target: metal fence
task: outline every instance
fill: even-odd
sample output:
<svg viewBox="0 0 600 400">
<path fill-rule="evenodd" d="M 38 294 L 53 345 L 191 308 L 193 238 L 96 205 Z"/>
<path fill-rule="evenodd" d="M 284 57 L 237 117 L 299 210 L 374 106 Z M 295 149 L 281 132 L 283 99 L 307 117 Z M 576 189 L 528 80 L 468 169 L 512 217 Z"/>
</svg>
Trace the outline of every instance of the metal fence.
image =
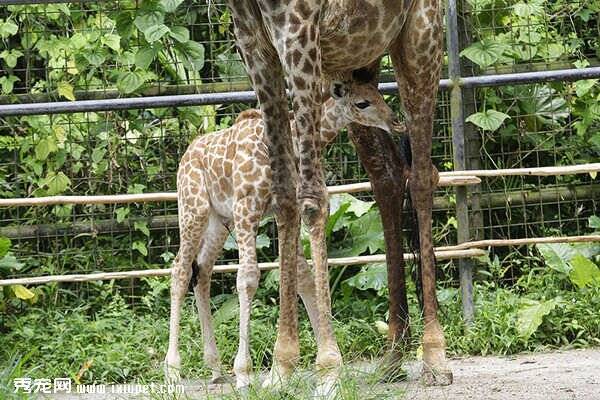
<svg viewBox="0 0 600 400">
<path fill-rule="evenodd" d="M 17 61 L 3 59 L 0 138 L 0 195 L 3 199 L 72 194 L 83 195 L 173 192 L 178 160 L 193 136 L 229 125 L 237 112 L 255 100 L 235 51 L 228 12 L 223 3 L 187 0 L 175 10 L 163 12 L 164 23 L 185 28 L 194 46 L 175 34 L 151 41 L 144 5 L 131 1 L 76 2 L 8 0 L 0 10 L 0 22 L 15 25 L 20 35 L 10 35 L 11 25 L 2 36 L 4 49 Z M 600 151 L 580 130 L 598 131 L 597 118 L 581 129 L 583 89 L 578 90 L 569 82 L 600 77 L 598 38 L 593 36 L 598 20 L 584 13 L 586 1 L 508 2 L 448 0 L 447 15 L 447 71 L 441 85 L 435 122 L 433 160 L 440 171 L 547 167 L 595 162 Z M 157 201 L 153 203 L 19 206 L 0 209 L 0 235 L 13 239 L 13 251 L 24 266 L 4 274 L 4 278 L 131 270 L 167 266 L 177 249 L 176 206 L 172 201 Z M 484 178 L 480 185 L 441 188 L 436 194 L 434 227 L 439 246 L 483 239 L 507 239 L 587 234 L 587 217 L 598 213 L 599 189 L 593 176 L 599 165 L 582 168 L 592 174 L 537 176 L 503 174 Z M 366 181 L 366 177 L 344 133 L 326 152 L 327 183 L 331 186 Z M 466 320 L 472 317 L 473 260 L 463 259 L 446 263 L 443 269 L 451 279 L 460 277 Z M 498 129 L 486 130 L 465 121 L 470 115 L 497 108 L 509 117 Z M 382 90 L 395 108 L 399 106 L 387 59 L 383 59 Z M 260 250 L 261 261 L 273 261 L 277 243 L 271 242 Z M 134 304 L 140 286 L 132 278 L 122 282 Z M 484 65 L 474 65 L 466 50 L 475 44 Z M 85 297 L 89 287 L 82 283 L 71 283 L 71 293 Z M 491 251 L 502 259 L 518 248 L 497 248 Z M 234 262 L 236 254 L 231 244 L 221 262 Z M 587 59 L 591 66 L 573 69 L 574 61 Z M 558 26 L 567 32 L 565 40 L 557 40 Z M 505 42 L 511 48 L 495 48 L 494 42 Z M 233 281 L 223 276 L 222 287 L 231 286 Z"/>
</svg>

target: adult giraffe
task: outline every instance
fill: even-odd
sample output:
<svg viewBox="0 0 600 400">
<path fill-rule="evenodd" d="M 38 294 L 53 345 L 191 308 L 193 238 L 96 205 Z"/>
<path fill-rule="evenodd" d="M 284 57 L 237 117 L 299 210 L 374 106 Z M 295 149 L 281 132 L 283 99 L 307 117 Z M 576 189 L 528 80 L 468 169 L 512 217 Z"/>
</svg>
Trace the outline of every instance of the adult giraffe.
<svg viewBox="0 0 600 400">
<path fill-rule="evenodd" d="M 428 384 L 449 384 L 452 376 L 445 359 L 445 339 L 437 318 L 437 304 L 435 290 L 435 272 L 431 228 L 432 193 L 437 183 L 437 174 L 430 160 L 433 118 L 442 60 L 442 26 L 440 0 L 228 0 L 234 21 L 236 41 L 257 95 L 264 120 L 273 177 L 273 193 L 279 238 L 280 270 L 280 312 L 273 367 L 267 383 L 275 383 L 292 372 L 299 356 L 297 322 L 296 265 L 300 212 L 309 229 L 314 266 L 318 313 L 318 341 L 317 368 L 324 372 L 321 388 L 327 390 L 337 378 L 342 359 L 332 329 L 326 246 L 324 228 L 328 213 L 328 204 L 319 151 L 314 143 L 320 122 L 322 77 L 342 76 L 363 68 L 372 67 L 386 50 L 390 53 L 407 119 L 412 151 L 412 166 L 410 174 L 411 196 L 416 209 L 419 227 L 425 326 L 423 338 L 423 376 Z M 291 93 L 299 145 L 298 169 L 294 168 L 291 133 L 287 115 L 286 81 Z M 236 358 L 233 369 L 237 372 L 249 372 L 251 365 Z M 238 290 L 252 295 L 256 288 L 238 283 Z"/>
</svg>

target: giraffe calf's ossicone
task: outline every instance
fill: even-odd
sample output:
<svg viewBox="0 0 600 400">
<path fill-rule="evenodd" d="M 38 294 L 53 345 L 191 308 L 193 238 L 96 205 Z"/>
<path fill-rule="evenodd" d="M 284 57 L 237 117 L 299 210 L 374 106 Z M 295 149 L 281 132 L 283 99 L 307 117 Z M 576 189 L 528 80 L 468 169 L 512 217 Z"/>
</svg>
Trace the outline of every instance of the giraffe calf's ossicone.
<svg viewBox="0 0 600 400">
<path fill-rule="evenodd" d="M 260 276 L 256 253 L 256 238 L 261 217 L 272 207 L 272 175 L 267 147 L 264 135 L 264 123 L 259 110 L 247 110 L 240 114 L 232 127 L 196 138 L 190 145 L 180 161 L 177 177 L 178 209 L 180 234 L 180 248 L 173 265 L 171 288 L 171 309 L 169 346 L 165 361 L 165 370 L 168 380 L 178 380 L 181 366 L 178 344 L 181 305 L 192 274 L 192 264 L 196 259 L 197 267 L 194 290 L 204 344 L 204 361 L 211 370 L 213 381 L 221 377 L 222 369 L 215 339 L 210 311 L 210 280 L 214 264 L 221 252 L 230 227 L 235 228 L 239 252 L 240 266 L 236 283 L 240 304 L 240 329 L 239 346 L 234 365 L 237 387 L 249 385 L 252 365 L 250 357 L 249 336 L 249 323 L 251 304 Z M 332 86 L 331 97 L 323 103 L 318 147 L 322 148 L 333 140 L 341 129 L 352 122 L 367 126 L 379 127 L 390 132 L 399 124 L 395 115 L 382 98 L 375 85 L 335 82 Z M 316 333 L 318 311 L 315 299 L 315 285 L 311 271 L 302 254 L 298 254 L 298 289 Z M 292 132 L 296 128 L 292 120 Z M 298 151 L 298 142 L 293 146 Z"/>
</svg>

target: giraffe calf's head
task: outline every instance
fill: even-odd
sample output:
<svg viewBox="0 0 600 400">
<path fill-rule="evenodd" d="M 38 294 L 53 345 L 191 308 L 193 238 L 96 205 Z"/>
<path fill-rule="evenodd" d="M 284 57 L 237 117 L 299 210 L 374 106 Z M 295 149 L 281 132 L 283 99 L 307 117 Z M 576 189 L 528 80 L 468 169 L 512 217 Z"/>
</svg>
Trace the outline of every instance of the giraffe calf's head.
<svg viewBox="0 0 600 400">
<path fill-rule="evenodd" d="M 346 120 L 366 126 L 376 127 L 384 130 L 390 133 L 395 132 L 399 133 L 406 131 L 405 123 L 400 122 L 396 115 L 389 106 L 385 102 L 376 85 L 366 83 L 333 81 L 331 85 L 331 95 L 336 103 L 336 107 Z"/>
</svg>

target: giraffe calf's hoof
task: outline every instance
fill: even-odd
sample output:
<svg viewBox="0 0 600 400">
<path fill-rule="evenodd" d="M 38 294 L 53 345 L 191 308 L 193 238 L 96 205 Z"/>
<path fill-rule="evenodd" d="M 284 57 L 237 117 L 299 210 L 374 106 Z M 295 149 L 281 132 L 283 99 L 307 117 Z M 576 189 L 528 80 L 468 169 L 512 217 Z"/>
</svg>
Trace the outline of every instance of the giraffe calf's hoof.
<svg viewBox="0 0 600 400">
<path fill-rule="evenodd" d="M 165 362 L 164 366 L 164 370 L 165 380 L 168 384 L 177 384 L 182 381 L 181 380 L 180 367 L 172 365 L 166 364 Z"/>
<path fill-rule="evenodd" d="M 209 384 L 214 385 L 218 385 L 227 383 L 229 380 L 228 378 L 222 375 L 217 375 L 219 376 L 214 376 L 210 379 Z"/>
<path fill-rule="evenodd" d="M 236 389 L 239 390 L 243 391 L 249 387 L 251 382 L 251 378 L 249 374 L 245 374 L 241 375 L 237 375 L 236 378 Z"/>
<path fill-rule="evenodd" d="M 453 384 L 453 374 L 451 370 L 445 369 L 437 369 L 429 367 L 424 365 L 421 379 L 425 386 L 447 386 Z"/>
</svg>

